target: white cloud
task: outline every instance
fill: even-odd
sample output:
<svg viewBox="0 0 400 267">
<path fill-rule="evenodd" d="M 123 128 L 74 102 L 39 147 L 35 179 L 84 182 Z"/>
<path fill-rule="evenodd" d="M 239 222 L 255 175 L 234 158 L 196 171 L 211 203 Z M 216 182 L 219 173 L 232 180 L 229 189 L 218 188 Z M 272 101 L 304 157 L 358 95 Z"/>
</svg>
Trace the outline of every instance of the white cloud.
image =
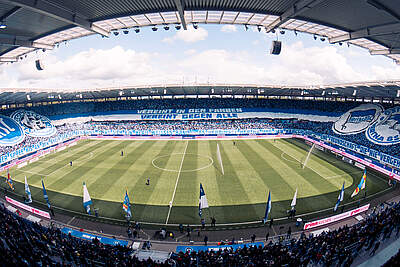
<svg viewBox="0 0 400 267">
<path fill-rule="evenodd" d="M 0 87 L 60 88 L 71 88 L 75 89 L 117 86 L 166 84 L 171 83 L 191 82 L 206 83 L 276 84 L 300 85 L 321 84 L 373 80 L 394 79 L 400 77 L 400 67 L 383 64 L 358 68 L 335 46 L 317 46 L 305 47 L 301 41 L 291 44 L 283 44 L 281 55 L 277 56 L 270 55 L 268 49 L 261 53 L 253 51 L 255 47 L 250 48 L 245 47 L 240 51 L 232 51 L 225 49 L 190 49 L 183 51 L 183 54 L 167 53 L 160 51 L 156 53 L 141 52 L 117 46 L 107 49 L 89 49 L 63 59 L 58 58 L 56 50 L 47 54 L 44 59 L 45 71 L 36 71 L 34 60 L 38 57 L 34 55 L 17 63 L 0 66 Z"/>
<path fill-rule="evenodd" d="M 186 55 L 192 55 L 196 53 L 197 51 L 194 49 L 187 49 L 189 50 L 185 50 L 184 53 Z"/>
<path fill-rule="evenodd" d="M 371 66 L 373 74 L 376 80 L 388 80 L 399 79 L 400 75 L 400 66 L 397 65 L 392 68 L 385 67 L 379 66 Z"/>
<path fill-rule="evenodd" d="M 236 26 L 234 25 L 224 25 L 223 27 L 222 25 L 221 31 L 224 32 L 230 33 L 232 32 L 236 32 L 237 30 Z"/>
<path fill-rule="evenodd" d="M 183 41 L 188 43 L 192 43 L 204 40 L 206 39 L 208 35 L 208 31 L 205 29 L 199 26 L 198 29 L 194 29 L 192 25 L 189 25 L 186 31 L 182 29 L 178 31 L 177 32 L 173 37 L 168 37 L 163 39 L 163 42 L 170 43 L 172 43 L 177 40 Z"/>
</svg>

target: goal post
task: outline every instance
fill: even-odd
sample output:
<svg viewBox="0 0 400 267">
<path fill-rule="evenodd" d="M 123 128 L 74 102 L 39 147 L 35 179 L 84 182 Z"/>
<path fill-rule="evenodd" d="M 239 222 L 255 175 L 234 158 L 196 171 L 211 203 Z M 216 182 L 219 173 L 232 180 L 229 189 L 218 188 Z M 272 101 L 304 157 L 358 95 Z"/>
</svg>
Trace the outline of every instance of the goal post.
<svg viewBox="0 0 400 267">
<path fill-rule="evenodd" d="M 220 165 L 220 168 L 223 175 L 224 175 L 224 171 L 222 159 L 220 151 L 219 144 L 217 144 L 217 159 Z"/>
</svg>

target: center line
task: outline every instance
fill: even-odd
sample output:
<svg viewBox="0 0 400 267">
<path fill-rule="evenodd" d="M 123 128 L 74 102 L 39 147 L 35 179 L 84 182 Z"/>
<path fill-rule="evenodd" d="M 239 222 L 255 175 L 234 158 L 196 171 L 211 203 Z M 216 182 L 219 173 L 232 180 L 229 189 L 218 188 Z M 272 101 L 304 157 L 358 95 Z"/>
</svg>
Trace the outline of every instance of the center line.
<svg viewBox="0 0 400 267">
<path fill-rule="evenodd" d="M 188 145 L 188 141 L 187 141 L 183 154 L 180 166 L 176 180 L 175 187 L 173 193 L 172 198 L 169 205 L 169 209 L 165 224 L 168 224 L 168 222 L 174 199 L 176 191 L 176 190 L 180 176 L 180 175 L 182 168 L 184 159 Z"/>
</svg>

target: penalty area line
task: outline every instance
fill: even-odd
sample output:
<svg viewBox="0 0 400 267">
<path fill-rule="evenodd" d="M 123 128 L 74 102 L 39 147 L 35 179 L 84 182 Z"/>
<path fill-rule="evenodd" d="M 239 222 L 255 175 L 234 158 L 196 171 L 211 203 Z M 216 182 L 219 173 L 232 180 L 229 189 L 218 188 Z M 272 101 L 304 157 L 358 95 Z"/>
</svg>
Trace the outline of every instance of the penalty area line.
<svg viewBox="0 0 400 267">
<path fill-rule="evenodd" d="M 169 209 L 166 220 L 165 224 L 167 225 L 168 223 L 169 218 L 172 207 L 172 206 L 174 199 L 177 187 L 181 172 L 185 156 L 189 141 L 187 141 L 183 154 L 180 166 L 176 180 L 175 187 L 173 193 L 172 198 L 169 204 Z"/>
</svg>

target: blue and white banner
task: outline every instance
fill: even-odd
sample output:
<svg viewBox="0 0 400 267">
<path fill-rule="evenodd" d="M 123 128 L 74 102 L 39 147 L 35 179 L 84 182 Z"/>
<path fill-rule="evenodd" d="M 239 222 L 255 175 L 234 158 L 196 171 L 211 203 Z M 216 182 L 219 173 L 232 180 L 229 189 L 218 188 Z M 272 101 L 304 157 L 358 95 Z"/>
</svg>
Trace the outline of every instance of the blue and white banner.
<svg viewBox="0 0 400 267">
<path fill-rule="evenodd" d="M 75 237 L 91 241 L 92 240 L 96 238 L 102 243 L 105 244 L 109 245 L 113 245 L 128 246 L 128 241 L 110 238 L 102 236 L 90 234 L 88 233 L 78 231 L 70 228 L 65 227 L 60 230 L 65 234 L 70 234 L 74 237 Z"/>
<path fill-rule="evenodd" d="M 14 120 L 8 117 L 1 115 L 0 116 L 0 146 L 12 146 L 18 144 L 24 140 L 25 136 L 25 134 L 23 130 L 19 124 Z"/>
<path fill-rule="evenodd" d="M 217 251 L 221 250 L 230 249 L 234 251 L 240 248 L 241 249 L 246 246 L 247 247 L 252 247 L 257 246 L 255 247 L 263 246 L 263 242 L 255 242 L 253 243 L 248 243 L 236 244 L 228 245 L 200 246 L 182 246 L 178 245 L 176 248 L 176 252 L 180 252 L 187 253 L 203 251 Z"/>
<path fill-rule="evenodd" d="M 36 113 L 32 111 L 23 110 L 18 110 L 11 114 L 11 118 L 17 122 L 21 126 L 24 131 L 26 135 L 34 137 L 51 137 L 56 133 L 56 129 L 48 118 L 42 115 Z"/>
<path fill-rule="evenodd" d="M 98 112 L 74 114 L 62 115 L 54 116 L 50 117 L 54 125 L 61 125 L 65 123 L 73 123 L 91 121 L 111 121 L 134 120 L 190 120 L 209 119 L 235 119 L 258 118 L 283 119 L 297 119 L 313 121 L 334 122 L 342 115 L 338 113 L 304 110 L 271 109 L 259 108 L 220 108 L 216 109 L 167 109 L 155 110 L 151 109 L 143 110 L 127 110 L 104 112 Z"/>
</svg>

